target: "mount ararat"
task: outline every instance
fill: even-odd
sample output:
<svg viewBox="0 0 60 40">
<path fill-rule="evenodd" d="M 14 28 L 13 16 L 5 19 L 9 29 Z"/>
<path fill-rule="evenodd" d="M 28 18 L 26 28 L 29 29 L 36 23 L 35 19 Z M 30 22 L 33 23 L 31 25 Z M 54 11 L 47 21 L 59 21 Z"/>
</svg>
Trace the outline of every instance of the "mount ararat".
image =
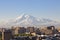
<svg viewBox="0 0 60 40">
<path fill-rule="evenodd" d="M 4 27 L 8 27 L 9 28 L 13 26 L 21 26 L 25 27 L 29 26 L 33 27 L 32 26 L 38 27 L 42 25 L 47 25 L 47 26 L 52 25 L 56 26 L 54 25 L 59 25 L 60 23 L 56 21 L 44 18 L 39 18 L 29 15 L 24 15 L 26 14 L 22 15 L 21 15 L 14 19 L 10 20 L 9 20 L 2 25 L 0 25 L 0 26 Z"/>
</svg>

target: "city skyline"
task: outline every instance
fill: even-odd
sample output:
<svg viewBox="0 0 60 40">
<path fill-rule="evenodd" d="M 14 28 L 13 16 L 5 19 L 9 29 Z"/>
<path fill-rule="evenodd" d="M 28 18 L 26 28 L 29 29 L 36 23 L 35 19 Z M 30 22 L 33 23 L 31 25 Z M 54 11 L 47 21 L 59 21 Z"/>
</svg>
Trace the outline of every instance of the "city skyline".
<svg viewBox="0 0 60 40">
<path fill-rule="evenodd" d="M 18 17 L 19 16 L 24 13 L 24 14 L 31 15 L 37 17 L 48 18 L 56 20 L 60 20 L 60 0 L 56 1 L 58 0 L 3 0 L 5 1 L 1 0 L 0 1 L 0 22 L 6 20 Z"/>
</svg>

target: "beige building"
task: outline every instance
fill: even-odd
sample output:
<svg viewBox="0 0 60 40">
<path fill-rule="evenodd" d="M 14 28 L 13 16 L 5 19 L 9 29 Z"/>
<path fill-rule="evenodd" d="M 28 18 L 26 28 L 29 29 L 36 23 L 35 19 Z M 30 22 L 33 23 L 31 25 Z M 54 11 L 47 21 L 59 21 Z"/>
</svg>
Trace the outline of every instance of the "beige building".
<svg viewBox="0 0 60 40">
<path fill-rule="evenodd" d="M 34 27 L 27 27 L 26 30 L 26 32 L 30 32 L 30 33 L 34 32 Z"/>
</svg>

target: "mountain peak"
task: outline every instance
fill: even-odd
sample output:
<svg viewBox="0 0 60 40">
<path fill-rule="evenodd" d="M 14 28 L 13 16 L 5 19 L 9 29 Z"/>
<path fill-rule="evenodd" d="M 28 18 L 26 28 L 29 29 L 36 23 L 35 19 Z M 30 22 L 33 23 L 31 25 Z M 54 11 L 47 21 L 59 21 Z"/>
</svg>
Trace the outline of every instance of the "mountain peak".
<svg viewBox="0 0 60 40">
<path fill-rule="evenodd" d="M 14 21 L 10 21 L 5 25 L 10 26 L 34 26 L 47 25 L 55 25 L 59 22 L 56 22 L 56 21 L 44 18 L 40 19 L 42 18 L 38 18 L 30 15 L 23 14 L 19 16 L 15 19 L 12 20 Z"/>
<path fill-rule="evenodd" d="M 23 14 L 19 16 L 15 19 L 17 20 L 22 18 L 26 18 L 33 17 L 33 16 L 25 14 Z"/>
</svg>

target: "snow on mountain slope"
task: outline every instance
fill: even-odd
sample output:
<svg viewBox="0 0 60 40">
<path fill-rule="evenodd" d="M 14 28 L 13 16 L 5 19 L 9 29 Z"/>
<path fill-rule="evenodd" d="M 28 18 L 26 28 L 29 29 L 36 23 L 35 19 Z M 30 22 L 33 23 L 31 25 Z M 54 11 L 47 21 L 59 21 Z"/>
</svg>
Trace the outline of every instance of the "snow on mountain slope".
<svg viewBox="0 0 60 40">
<path fill-rule="evenodd" d="M 26 14 L 22 15 L 18 17 L 15 19 L 9 21 L 4 24 L 6 28 L 8 25 L 8 27 L 15 26 L 34 26 L 47 25 L 55 25 L 59 24 L 59 23 L 53 20 L 42 18 L 37 18 L 30 15 L 24 15 Z"/>
</svg>

